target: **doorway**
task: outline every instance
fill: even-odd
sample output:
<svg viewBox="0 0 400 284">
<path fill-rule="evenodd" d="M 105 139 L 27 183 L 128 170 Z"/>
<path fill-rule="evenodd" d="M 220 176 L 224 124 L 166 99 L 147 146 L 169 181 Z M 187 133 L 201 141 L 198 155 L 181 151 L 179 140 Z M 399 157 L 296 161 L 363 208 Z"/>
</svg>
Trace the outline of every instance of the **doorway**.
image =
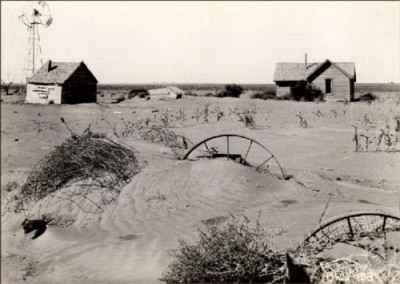
<svg viewBox="0 0 400 284">
<path fill-rule="evenodd" d="M 332 92 L 332 79 L 325 79 L 325 93 L 327 94 L 331 94 Z"/>
</svg>

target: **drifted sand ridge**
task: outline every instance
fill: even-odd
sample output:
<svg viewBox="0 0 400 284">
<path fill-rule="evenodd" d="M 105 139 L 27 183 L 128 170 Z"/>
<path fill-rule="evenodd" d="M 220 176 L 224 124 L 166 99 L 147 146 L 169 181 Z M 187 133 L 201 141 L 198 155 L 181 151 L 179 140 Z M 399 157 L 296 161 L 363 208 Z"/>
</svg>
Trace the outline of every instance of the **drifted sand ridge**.
<svg viewBox="0 0 400 284">
<path fill-rule="evenodd" d="M 4 212 L 2 219 L 2 283 L 21 283 L 25 280 L 34 283 L 158 283 L 158 279 L 172 260 L 169 251 L 178 247 L 178 239 L 183 239 L 191 243 L 197 239 L 197 228 L 209 224 L 220 224 L 228 222 L 232 215 L 242 214 L 255 221 L 261 209 L 261 224 L 266 228 L 283 232 L 280 236 L 270 240 L 277 248 L 290 248 L 306 237 L 308 231 L 317 226 L 329 198 L 330 202 L 324 218 L 328 218 L 352 211 L 383 211 L 398 215 L 399 194 L 396 186 L 400 181 L 396 171 L 400 163 L 398 153 L 354 153 L 351 139 L 353 130 L 350 125 L 358 116 L 362 119 L 364 105 L 344 118 L 339 105 L 332 103 L 321 104 L 317 107 L 326 116 L 320 118 L 308 111 L 310 104 L 283 102 L 284 111 L 275 111 L 281 102 L 259 102 L 256 120 L 261 127 L 254 130 L 245 129 L 236 119 L 227 119 L 220 122 L 201 123 L 172 130 L 197 142 L 210 136 L 226 132 L 237 133 L 252 137 L 264 144 L 274 153 L 287 173 L 294 174 L 292 179 L 284 180 L 225 159 L 185 161 L 177 160 L 165 147 L 132 138 L 117 139 L 133 146 L 138 150 L 138 158 L 147 161 L 147 165 L 123 189 L 115 202 L 99 210 L 95 204 L 101 197 L 95 193 L 89 196 L 93 202 L 86 200 L 82 210 L 67 200 L 47 197 L 31 208 L 32 217 L 37 218 L 42 214 L 64 221 L 63 226 L 49 226 L 45 233 L 35 240 L 31 240 L 32 234 L 24 235 L 21 225 L 26 215 Z M 19 133 L 30 111 L 37 113 L 37 106 L 1 105 L 9 121 L 5 122 L 2 152 L 15 156 L 14 162 L 29 170 L 34 162 L 44 156 L 39 147 L 57 145 L 69 132 L 54 131 L 63 127 L 47 127 L 39 134 Z M 121 105 L 107 110 L 107 115 L 119 120 L 122 112 L 128 120 L 132 112 L 131 107 Z M 16 134 L 21 142 L 31 138 L 30 152 L 38 152 L 35 160 L 26 159 L 25 165 L 21 156 L 29 149 L 27 144 L 18 144 L 18 151 L 14 150 Z M 304 129 L 294 125 L 295 112 L 300 107 L 312 128 Z M 166 107 L 170 103 L 158 102 L 150 105 L 143 100 L 140 115 L 146 114 L 146 109 Z M 65 117 L 72 117 L 76 109 L 64 105 L 54 112 Z M 85 111 L 92 121 L 98 114 L 98 109 L 89 105 L 77 107 Z M 40 107 L 41 117 L 49 117 L 53 110 Z M 328 114 L 335 108 L 341 121 L 334 121 Z M 62 190 L 72 192 L 78 191 L 80 185 L 76 184 Z M 84 121 L 74 120 L 82 129 L 88 126 Z M 14 110 L 23 115 L 21 121 L 15 120 Z M 10 180 L 17 175 L 16 171 L 3 177 Z M 182 107 L 176 104 L 188 104 L 185 97 L 181 102 L 174 103 L 174 107 Z M 227 99 L 226 104 L 237 103 Z M 12 163 L 4 157 L 3 163 Z"/>
</svg>

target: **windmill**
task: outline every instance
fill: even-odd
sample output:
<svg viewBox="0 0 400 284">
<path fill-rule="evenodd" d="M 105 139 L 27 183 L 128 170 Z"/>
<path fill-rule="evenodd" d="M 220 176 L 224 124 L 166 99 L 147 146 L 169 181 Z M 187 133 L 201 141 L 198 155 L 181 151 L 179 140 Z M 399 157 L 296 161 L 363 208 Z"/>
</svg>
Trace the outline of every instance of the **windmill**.
<svg viewBox="0 0 400 284">
<path fill-rule="evenodd" d="M 27 26 L 27 30 L 29 34 L 28 41 L 28 54 L 24 69 L 26 79 L 32 77 L 36 70 L 43 64 L 42 53 L 40 42 L 40 38 L 39 29 L 40 26 L 49 27 L 53 21 L 50 12 L 49 6 L 43 1 L 39 1 L 35 2 L 28 2 L 23 9 L 22 13 L 19 17 L 20 21 Z"/>
</svg>

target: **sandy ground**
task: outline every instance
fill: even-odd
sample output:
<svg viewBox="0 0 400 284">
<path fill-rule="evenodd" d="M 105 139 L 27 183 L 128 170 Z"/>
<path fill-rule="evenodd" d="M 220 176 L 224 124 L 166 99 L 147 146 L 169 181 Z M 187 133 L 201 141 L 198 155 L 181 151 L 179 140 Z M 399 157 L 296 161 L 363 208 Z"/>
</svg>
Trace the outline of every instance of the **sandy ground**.
<svg viewBox="0 0 400 284">
<path fill-rule="evenodd" d="M 231 215 L 244 214 L 254 221 L 261 209 L 261 222 L 266 228 L 283 232 L 278 237 L 271 237 L 271 243 L 280 248 L 290 248 L 302 240 L 317 225 L 329 198 L 330 202 L 324 218 L 326 219 L 349 212 L 376 211 L 400 215 L 400 152 L 355 152 L 353 125 L 358 126 L 360 132 L 378 135 L 381 128 L 388 126 L 394 129 L 396 115 L 400 115 L 400 106 L 391 98 L 372 103 L 351 103 L 347 105 L 337 102 L 316 103 L 206 98 L 186 97 L 180 100 L 150 101 L 135 99 L 105 106 L 103 116 L 116 127 L 118 132 L 123 130 L 123 121 L 132 121 L 143 118 L 157 119 L 167 109 L 173 113 L 183 108 L 188 118 L 180 123 L 173 122 L 171 130 L 187 137 L 195 144 L 210 136 L 226 133 L 240 134 L 256 140 L 268 148 L 277 158 L 287 174 L 294 175 L 291 180 L 283 180 L 267 174 L 257 173 L 251 168 L 242 166 L 232 161 L 218 160 L 178 161 L 166 146 L 138 140 L 134 137 L 112 137 L 137 149 L 139 161 L 147 161 L 147 166 L 124 187 L 117 201 L 106 208 L 104 212 L 86 215 L 70 204 L 43 202 L 39 212 L 39 204 L 31 208 L 31 218 L 40 214 L 61 215 L 76 221 L 68 226 L 50 226 L 42 236 L 35 240 L 30 239 L 31 235 L 24 235 L 21 224 L 26 216 L 5 211 L 5 201 L 10 193 L 2 190 L 1 259 L 2 271 L 2 283 L 148 283 L 158 283 L 158 278 L 172 260 L 169 250 L 177 248 L 179 238 L 191 242 L 196 240 L 198 226 L 227 222 Z M 110 127 L 102 118 L 102 113 L 96 104 L 85 104 L 74 106 L 1 104 L 2 139 L 1 148 L 2 189 L 9 182 L 23 183 L 29 171 L 41 158 L 63 142 L 70 134 L 59 118 L 64 118 L 73 131 L 80 133 L 91 123 L 91 130 L 112 134 Z M 256 129 L 245 128 L 235 115 L 229 115 L 229 108 L 256 108 Z M 202 107 L 210 102 L 209 123 L 198 121 L 193 117 L 196 109 Z M 213 109 L 218 106 L 225 112 L 224 116 L 218 123 Z M 308 128 L 299 127 L 298 112 L 307 120 Z M 252 154 L 254 159 L 263 158 L 265 154 L 261 150 Z M 399 236 L 394 234 L 393 239 L 400 246 Z M 240 148 L 241 140 L 232 144 Z M 391 149 L 400 149 L 400 142 Z M 371 144 L 370 150 L 377 148 Z"/>
</svg>

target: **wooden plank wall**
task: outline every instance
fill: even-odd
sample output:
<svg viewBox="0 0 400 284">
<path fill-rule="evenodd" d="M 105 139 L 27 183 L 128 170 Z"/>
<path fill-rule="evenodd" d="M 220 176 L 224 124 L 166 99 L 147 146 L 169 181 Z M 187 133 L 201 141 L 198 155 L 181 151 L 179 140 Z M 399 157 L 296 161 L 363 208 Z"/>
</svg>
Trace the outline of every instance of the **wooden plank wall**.
<svg viewBox="0 0 400 284">
<path fill-rule="evenodd" d="M 350 79 L 335 67 L 331 64 L 327 69 L 323 70 L 311 83 L 318 87 L 321 91 L 325 93 L 325 79 L 332 79 L 332 90 L 331 97 L 339 99 L 347 99 L 351 100 L 351 90 Z M 354 93 L 354 87 L 353 90 Z"/>
<path fill-rule="evenodd" d="M 63 85 L 62 99 L 62 103 L 70 104 L 83 103 L 92 103 L 97 101 L 97 83 L 91 74 L 84 66 L 80 66 L 74 73 Z"/>
<path fill-rule="evenodd" d="M 60 86 L 53 84 L 36 84 L 28 83 L 27 86 L 27 93 L 25 101 L 27 103 L 50 104 L 48 103 L 60 104 L 61 102 L 61 86 Z"/>
</svg>

